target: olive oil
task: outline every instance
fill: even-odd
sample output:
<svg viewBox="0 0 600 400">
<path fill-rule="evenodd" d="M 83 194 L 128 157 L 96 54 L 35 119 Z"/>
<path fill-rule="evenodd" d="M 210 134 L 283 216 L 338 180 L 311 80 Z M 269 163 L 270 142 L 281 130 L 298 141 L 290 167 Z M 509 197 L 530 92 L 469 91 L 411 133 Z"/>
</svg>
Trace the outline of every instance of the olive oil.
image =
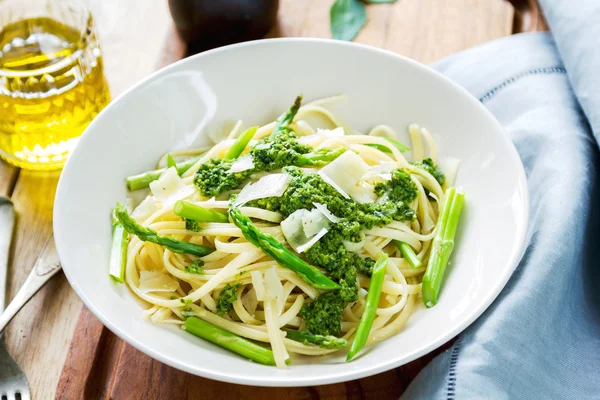
<svg viewBox="0 0 600 400">
<path fill-rule="evenodd" d="M 46 170 L 61 168 L 76 144 L 80 135 L 88 124 L 109 101 L 109 91 L 103 72 L 102 60 L 94 31 L 92 19 L 90 15 L 80 30 L 50 18 L 35 18 L 19 20 L 5 25 L 0 32 L 0 156 L 10 163 L 24 168 Z"/>
</svg>

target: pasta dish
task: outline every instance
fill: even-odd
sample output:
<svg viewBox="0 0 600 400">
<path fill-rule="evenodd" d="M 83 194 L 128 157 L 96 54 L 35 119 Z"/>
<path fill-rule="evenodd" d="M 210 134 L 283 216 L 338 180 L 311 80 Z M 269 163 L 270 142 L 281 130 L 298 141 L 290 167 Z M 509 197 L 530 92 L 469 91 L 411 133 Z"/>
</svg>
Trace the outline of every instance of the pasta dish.
<svg viewBox="0 0 600 400">
<path fill-rule="evenodd" d="M 365 134 L 352 130 L 325 106 L 340 96 L 303 104 L 301 95 L 276 121 L 242 130 L 242 120 L 213 147 L 171 152 L 158 161 L 158 169 L 126 178 L 130 191 L 147 190 L 149 194 L 138 204 L 118 204 L 113 212 L 113 241 L 109 273 L 115 281 L 126 284 L 134 294 L 149 305 L 142 314 L 154 323 L 181 325 L 184 330 L 259 363 L 285 368 L 296 355 L 316 356 L 343 351 L 349 362 L 367 345 L 374 344 L 400 332 L 420 302 L 429 308 L 435 305 L 442 292 L 445 269 L 451 253 L 464 198 L 462 191 L 453 187 L 460 160 L 438 156 L 433 136 L 423 127 L 409 125 L 410 148 L 398 141 L 395 130 L 380 124 Z"/>
</svg>

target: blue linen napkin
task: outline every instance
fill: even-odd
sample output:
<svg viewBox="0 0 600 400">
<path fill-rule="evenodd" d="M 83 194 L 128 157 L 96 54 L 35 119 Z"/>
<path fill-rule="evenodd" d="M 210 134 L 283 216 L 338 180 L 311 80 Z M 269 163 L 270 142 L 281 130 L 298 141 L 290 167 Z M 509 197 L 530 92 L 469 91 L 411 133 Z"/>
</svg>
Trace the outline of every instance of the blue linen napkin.
<svg viewBox="0 0 600 400">
<path fill-rule="evenodd" d="M 516 145 L 526 170 L 531 201 L 531 209 L 526 252 L 506 287 L 484 315 L 463 332 L 451 348 L 434 359 L 414 380 L 401 399 L 600 399 L 600 258 L 594 251 L 600 237 L 600 211 L 592 206 L 599 203 L 600 191 L 598 147 L 590 128 L 591 123 L 600 139 L 600 79 L 595 74 L 600 64 L 599 54 L 588 54 L 581 43 L 575 44 L 577 31 L 561 26 L 567 33 L 558 40 L 559 49 L 550 34 L 537 33 L 517 35 L 457 54 L 439 62 L 433 66 L 462 85 L 487 106 L 505 128 L 507 134 Z M 587 37 L 587 48 L 594 46 L 600 36 L 598 31 L 594 37 Z M 578 63 L 595 58 L 599 62 L 584 67 Z M 550 23 L 559 16 L 549 14 Z"/>
<path fill-rule="evenodd" d="M 598 72 L 600 65 L 600 51 L 598 51 L 598 41 L 600 37 L 600 2 L 596 0 L 540 0 L 546 19 L 551 27 L 557 46 L 576 96 L 591 126 L 597 141 L 600 141 L 600 76 Z"/>
</svg>

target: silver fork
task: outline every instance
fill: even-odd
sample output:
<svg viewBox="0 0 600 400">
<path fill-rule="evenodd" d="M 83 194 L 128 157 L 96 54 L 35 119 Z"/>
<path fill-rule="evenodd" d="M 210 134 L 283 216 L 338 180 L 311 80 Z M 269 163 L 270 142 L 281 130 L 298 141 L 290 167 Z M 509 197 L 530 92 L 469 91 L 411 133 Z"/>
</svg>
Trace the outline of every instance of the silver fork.
<svg viewBox="0 0 600 400">
<path fill-rule="evenodd" d="M 5 345 L 4 334 L 0 333 L 0 400 L 30 400 L 31 396 L 28 380 L 24 373 L 8 352 Z M 11 201 L 5 197 L 0 196 L 0 312 L 4 311 L 6 293 L 8 262 L 10 247 L 15 219 L 15 214 L 13 205 Z"/>
</svg>

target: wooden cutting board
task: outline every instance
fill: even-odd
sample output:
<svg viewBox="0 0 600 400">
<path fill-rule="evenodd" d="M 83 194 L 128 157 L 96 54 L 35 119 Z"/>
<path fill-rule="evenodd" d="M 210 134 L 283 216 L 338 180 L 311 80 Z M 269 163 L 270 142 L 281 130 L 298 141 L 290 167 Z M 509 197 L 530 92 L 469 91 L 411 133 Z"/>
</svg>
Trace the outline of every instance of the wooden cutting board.
<svg viewBox="0 0 600 400">
<path fill-rule="evenodd" d="M 118 338 L 107 329 L 84 307 L 80 315 L 56 392 L 56 399 L 150 399 L 237 398 L 259 399 L 270 398 L 303 399 L 397 399 L 420 370 L 436 355 L 447 348 L 449 343 L 434 352 L 402 367 L 370 377 L 344 383 L 313 387 L 291 388 L 263 388 L 223 383 L 191 375 L 167 366 L 146 356 Z M 368 23 L 355 41 L 383 48 L 429 63 L 457 51 L 517 32 L 546 29 L 543 19 L 538 13 L 533 0 L 514 0 L 514 5 L 502 0 L 400 0 L 394 4 L 368 6 Z M 273 37 L 300 36 L 329 38 L 329 10 L 332 0 L 281 0 L 278 24 L 268 36 Z M 161 67 L 186 56 L 186 47 L 173 30 L 165 42 Z"/>
</svg>

